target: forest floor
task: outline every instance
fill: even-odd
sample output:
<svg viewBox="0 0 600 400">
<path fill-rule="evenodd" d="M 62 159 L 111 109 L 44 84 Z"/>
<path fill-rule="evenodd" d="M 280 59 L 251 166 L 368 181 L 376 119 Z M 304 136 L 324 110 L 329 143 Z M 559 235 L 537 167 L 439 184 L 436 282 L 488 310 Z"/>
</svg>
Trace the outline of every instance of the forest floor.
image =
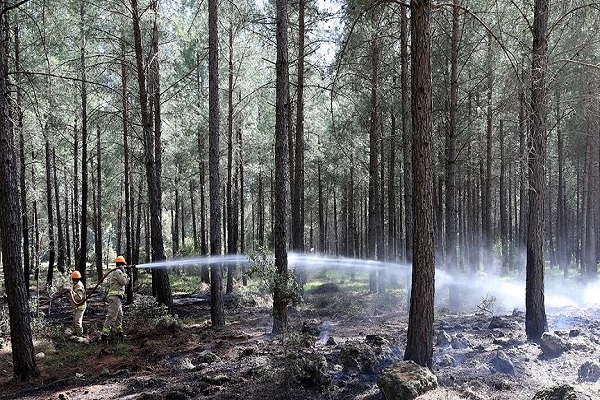
<svg viewBox="0 0 600 400">
<path fill-rule="evenodd" d="M 70 310 L 66 300 L 58 300 L 34 328 L 39 379 L 24 385 L 12 382 L 10 342 L 6 335 L 0 339 L 0 399 L 69 399 L 76 400 L 133 399 L 139 400 L 178 399 L 348 399 L 383 400 L 384 396 L 377 385 L 377 378 L 384 367 L 402 359 L 407 333 L 407 301 L 405 288 L 376 294 L 350 289 L 354 283 L 348 279 L 323 274 L 314 278 L 301 304 L 289 310 L 290 332 L 284 337 L 271 335 L 272 320 L 268 298 L 257 292 L 244 291 L 225 296 L 226 326 L 218 331 L 210 327 L 210 298 L 206 287 L 193 294 L 174 294 L 176 319 L 155 310 L 150 297 L 137 295 L 135 304 L 124 306 L 126 339 L 98 343 L 98 331 L 104 318 L 105 306 L 99 295 L 89 303 L 84 322 L 88 340 L 78 342 L 69 337 Z M 440 387 L 421 396 L 421 400 L 463 399 L 478 400 L 501 399 L 505 400 L 530 399 L 540 390 L 561 383 L 572 385 L 584 399 L 600 399 L 600 312 L 595 307 L 547 307 L 549 329 L 556 341 L 545 347 L 526 341 L 524 312 L 518 310 L 501 312 L 495 297 L 484 293 L 477 303 L 465 306 L 463 312 L 453 314 L 440 305 L 436 305 L 434 369 Z"/>
</svg>

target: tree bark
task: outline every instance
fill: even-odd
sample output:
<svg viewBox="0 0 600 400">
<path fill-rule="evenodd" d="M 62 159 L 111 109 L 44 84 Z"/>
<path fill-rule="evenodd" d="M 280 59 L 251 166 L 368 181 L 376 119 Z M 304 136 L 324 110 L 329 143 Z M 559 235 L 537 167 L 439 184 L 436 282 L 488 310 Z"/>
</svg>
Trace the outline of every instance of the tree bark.
<svg viewBox="0 0 600 400">
<path fill-rule="evenodd" d="M 532 80 L 532 105 L 531 109 L 532 129 L 529 146 L 528 163 L 530 173 L 529 178 L 529 215 L 527 241 L 526 288 L 526 333 L 529 340 L 538 341 L 548 328 L 544 303 L 544 271 L 543 248 L 544 238 L 543 233 L 544 221 L 545 167 L 547 124 L 547 101 L 546 96 L 547 86 L 548 48 L 547 29 L 550 0 L 535 0 L 534 7 Z"/>
<path fill-rule="evenodd" d="M 431 0 L 411 0 L 411 16 L 412 92 L 413 160 L 413 204 L 414 226 L 413 241 L 414 245 L 411 295 L 407 342 L 404 359 L 432 369 L 435 278 L 433 219 L 432 171 L 433 167 L 431 125 L 431 35 L 430 22 Z"/>
<path fill-rule="evenodd" d="M 209 184 L 210 196 L 210 255 L 221 256 L 221 209 L 219 162 L 219 87 L 218 52 L 218 0 L 209 0 L 208 6 L 209 10 L 209 174 L 210 180 Z M 213 329 L 225 326 L 222 292 L 222 266 L 216 263 L 211 268 L 211 318 Z"/>
<path fill-rule="evenodd" d="M 291 197 L 291 213 L 292 221 L 291 225 L 292 243 L 292 249 L 299 252 L 304 252 L 304 234 L 305 214 L 304 205 L 305 187 L 304 154 L 305 150 L 304 127 L 304 85 L 305 41 L 305 16 L 306 0 L 299 0 L 298 7 L 298 50 L 297 73 L 297 95 L 294 158 L 294 169 L 290 171 L 290 175 L 294 176 Z"/>
<path fill-rule="evenodd" d="M 8 305 L 12 354 L 13 377 L 17 381 L 28 381 L 39 376 L 34 351 L 31 328 L 31 319 L 29 307 L 27 288 L 23 271 L 21 252 L 21 215 L 18 180 L 18 174 L 13 136 L 13 125 L 9 101 L 10 97 L 10 92 L 7 75 L 8 71 L 8 62 L 5 44 L 8 40 L 7 36 L 6 18 L 1 18 L 0 23 L 0 87 L 0 222 L 2 228 L 2 235 L 0 235 L 3 271 Z M 4 0 L 0 0 L 0 10 L 4 10 L 6 5 Z"/>
<path fill-rule="evenodd" d="M 81 208 L 80 231 L 80 252 L 77 265 L 77 269 L 81 274 L 81 279 L 85 286 L 87 278 L 87 273 L 86 269 L 87 261 L 87 233 L 88 227 L 87 220 L 88 198 L 88 137 L 87 86 L 87 77 L 85 53 L 86 42 L 85 25 L 85 5 L 82 1 L 80 4 L 80 24 L 81 40 L 80 57 L 81 79 L 81 136 L 82 140 L 81 157 Z"/>
<path fill-rule="evenodd" d="M 154 104 L 154 131 L 150 112 L 143 57 L 140 26 L 140 18 L 137 0 L 131 0 L 132 8 L 132 16 L 137 73 L 142 121 L 144 146 L 144 157 L 148 190 L 148 197 L 150 208 L 150 233 L 152 261 L 161 261 L 165 259 L 163 239 L 162 235 L 160 173 L 160 91 L 158 83 L 158 29 L 156 19 L 154 23 L 153 34 L 152 64 L 149 69 L 151 73 L 148 86 L 154 89 L 152 93 Z M 165 268 L 153 269 L 153 286 L 156 290 L 158 304 L 163 304 L 170 308 L 172 307 L 172 300 L 169 279 Z M 157 3 L 153 2 L 153 9 L 156 15 Z"/>
<path fill-rule="evenodd" d="M 412 156 L 411 152 L 412 146 L 412 139 L 410 129 L 410 99 L 409 74 L 408 37 L 408 28 L 407 7 L 401 7 L 401 39 L 400 43 L 401 71 L 402 121 L 403 170 L 404 185 L 405 225 L 405 248 L 404 261 L 409 264 L 413 261 L 413 233 L 412 192 L 413 183 Z"/>
<path fill-rule="evenodd" d="M 19 159 L 20 173 L 19 177 L 20 191 L 22 235 L 23 235 L 23 259 L 25 286 L 27 295 L 29 298 L 30 276 L 31 272 L 30 249 L 30 238 L 27 202 L 26 167 L 24 117 L 22 106 L 22 100 L 20 50 L 19 28 L 17 24 L 14 29 L 15 62 L 16 78 L 16 101 L 17 123 L 17 128 L 19 136 Z"/>
<path fill-rule="evenodd" d="M 52 197 L 52 184 L 51 175 L 52 167 L 50 151 L 49 136 L 49 121 L 46 121 L 44 129 L 45 156 L 46 176 L 46 200 L 48 224 L 48 251 L 49 255 L 46 285 L 50 287 L 53 282 L 53 278 L 55 258 L 55 247 L 54 224 L 54 215 Z"/>
<path fill-rule="evenodd" d="M 287 176 L 287 138 L 289 129 L 287 112 L 289 103 L 288 19 L 286 0 L 276 0 L 276 45 L 277 49 L 276 64 L 276 111 L 275 134 L 275 176 L 273 214 L 273 226 L 275 265 L 277 277 L 273 297 L 273 321 L 272 334 L 278 334 L 284 332 L 288 326 L 287 309 L 289 302 L 288 272 L 286 218 L 286 204 L 287 192 L 286 188 Z"/>
<path fill-rule="evenodd" d="M 53 147 L 52 152 L 53 178 L 54 196 L 56 205 L 57 239 L 58 239 L 57 246 L 57 268 L 61 273 L 65 272 L 65 244 L 64 240 L 62 218 L 61 220 L 60 202 L 59 187 L 57 177 L 57 171 L 55 150 Z"/>
<path fill-rule="evenodd" d="M 452 21 L 451 48 L 450 61 L 451 65 L 450 88 L 450 103 L 448 129 L 446 140 L 446 170 L 445 195 L 446 227 L 445 263 L 447 270 L 455 274 L 458 270 L 458 254 L 457 250 L 458 228 L 458 214 L 456 196 L 456 178 L 458 130 L 458 65 L 459 17 L 459 0 L 453 0 Z M 453 284 L 449 286 L 449 300 L 451 309 L 456 309 L 459 305 L 459 286 Z"/>
</svg>

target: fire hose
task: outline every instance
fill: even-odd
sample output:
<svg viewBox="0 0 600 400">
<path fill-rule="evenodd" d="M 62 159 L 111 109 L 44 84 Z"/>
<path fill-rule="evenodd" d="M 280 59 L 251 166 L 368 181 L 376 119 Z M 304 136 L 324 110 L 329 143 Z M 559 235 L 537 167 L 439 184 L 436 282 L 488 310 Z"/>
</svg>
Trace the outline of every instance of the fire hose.
<svg viewBox="0 0 600 400">
<path fill-rule="evenodd" d="M 78 306 L 86 302 L 97 290 L 103 282 L 112 272 L 116 271 L 117 267 L 106 272 L 97 283 L 91 290 L 86 292 L 86 296 L 80 301 L 76 301 L 73 297 L 72 291 L 69 287 L 63 290 L 53 296 L 48 300 L 39 305 L 44 305 L 49 304 L 53 301 L 61 297 L 66 293 L 70 293 L 71 301 L 74 306 Z M 130 273 L 131 270 L 136 268 L 136 265 L 125 266 L 125 270 L 129 270 L 125 273 Z"/>
</svg>

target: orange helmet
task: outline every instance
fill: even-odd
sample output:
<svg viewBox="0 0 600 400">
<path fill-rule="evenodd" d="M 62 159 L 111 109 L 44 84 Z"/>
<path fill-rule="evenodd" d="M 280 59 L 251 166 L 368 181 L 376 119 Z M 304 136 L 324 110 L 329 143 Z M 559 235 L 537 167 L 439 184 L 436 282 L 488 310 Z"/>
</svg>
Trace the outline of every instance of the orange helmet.
<svg viewBox="0 0 600 400">
<path fill-rule="evenodd" d="M 71 277 L 73 279 L 81 279 L 81 275 L 79 271 L 76 270 L 72 272 Z"/>
<path fill-rule="evenodd" d="M 119 264 L 117 263 L 122 263 L 126 264 L 126 261 L 124 257 L 120 255 L 116 257 L 115 262 L 115 263 Z"/>
</svg>

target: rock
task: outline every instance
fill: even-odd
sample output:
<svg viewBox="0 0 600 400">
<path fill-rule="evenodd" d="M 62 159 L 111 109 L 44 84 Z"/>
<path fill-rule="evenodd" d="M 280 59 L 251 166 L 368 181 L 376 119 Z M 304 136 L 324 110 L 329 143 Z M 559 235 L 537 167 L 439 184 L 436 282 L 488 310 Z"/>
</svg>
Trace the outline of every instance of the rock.
<svg viewBox="0 0 600 400">
<path fill-rule="evenodd" d="M 497 372 L 509 374 L 514 374 L 514 365 L 509 357 L 504 351 L 500 350 L 496 354 L 491 360 L 492 365 Z"/>
<path fill-rule="evenodd" d="M 579 393 L 575 390 L 573 386 L 566 384 L 562 384 L 546 388 L 536 393 L 532 400 L 586 400 L 590 398 L 585 395 Z"/>
<path fill-rule="evenodd" d="M 327 386 L 331 383 L 332 379 L 328 363 L 324 355 L 316 353 L 301 353 L 296 355 L 296 357 L 290 357 L 288 364 L 289 369 L 296 380 L 310 387 L 317 387 L 321 388 Z"/>
<path fill-rule="evenodd" d="M 333 346 L 337 344 L 333 336 L 329 336 L 329 338 L 327 340 L 326 344 L 332 346 Z"/>
<path fill-rule="evenodd" d="M 412 361 L 400 361 L 384 369 L 377 380 L 377 384 L 384 396 L 385 400 L 410 400 L 414 399 L 430 390 L 436 389 L 438 385 L 436 376 L 428 369 L 420 366 Z"/>
<path fill-rule="evenodd" d="M 565 351 L 569 349 L 568 343 L 566 342 L 556 334 L 546 332 L 542 334 L 540 343 L 540 347 L 544 355 L 550 357 L 556 357 L 560 355 Z"/>
<path fill-rule="evenodd" d="M 511 326 L 510 322 L 506 321 L 502 317 L 498 316 L 493 316 L 488 327 L 490 329 L 506 328 L 510 328 Z"/>
<path fill-rule="evenodd" d="M 38 360 L 45 358 L 45 353 L 41 352 L 40 352 L 36 354 L 35 353 L 35 358 Z"/>
<path fill-rule="evenodd" d="M 569 332 L 569 337 L 575 337 L 580 335 L 580 330 L 578 329 L 571 329 Z"/>
<path fill-rule="evenodd" d="M 595 382 L 600 378 L 600 363 L 593 361 L 587 361 L 579 367 L 578 372 L 578 377 L 580 381 Z"/>
<path fill-rule="evenodd" d="M 443 354 L 443 355 L 437 358 L 436 360 L 436 364 L 440 367 L 452 367 L 456 365 L 456 360 L 451 355 L 447 354 Z"/>
<path fill-rule="evenodd" d="M 452 339 L 450 335 L 443 330 L 436 335 L 436 340 L 435 342 L 437 346 L 442 347 L 449 347 Z"/>
<path fill-rule="evenodd" d="M 205 351 L 201 353 L 200 354 L 196 360 L 196 363 L 205 363 L 209 364 L 220 361 L 222 360 L 219 357 L 219 356 L 212 352 L 208 351 Z"/>
<path fill-rule="evenodd" d="M 59 400 L 70 400 L 69 396 L 67 395 L 68 394 L 60 393 L 58 397 Z"/>
<path fill-rule="evenodd" d="M 450 343 L 452 348 L 455 349 L 465 349 L 469 347 L 469 341 L 465 338 L 461 336 L 457 335 L 456 337 L 452 338 L 451 343 Z"/>
<path fill-rule="evenodd" d="M 376 355 L 373 347 L 357 341 L 348 341 L 342 345 L 340 351 L 341 363 L 345 372 L 360 372 L 370 373 L 374 372 L 378 364 Z"/>
</svg>

